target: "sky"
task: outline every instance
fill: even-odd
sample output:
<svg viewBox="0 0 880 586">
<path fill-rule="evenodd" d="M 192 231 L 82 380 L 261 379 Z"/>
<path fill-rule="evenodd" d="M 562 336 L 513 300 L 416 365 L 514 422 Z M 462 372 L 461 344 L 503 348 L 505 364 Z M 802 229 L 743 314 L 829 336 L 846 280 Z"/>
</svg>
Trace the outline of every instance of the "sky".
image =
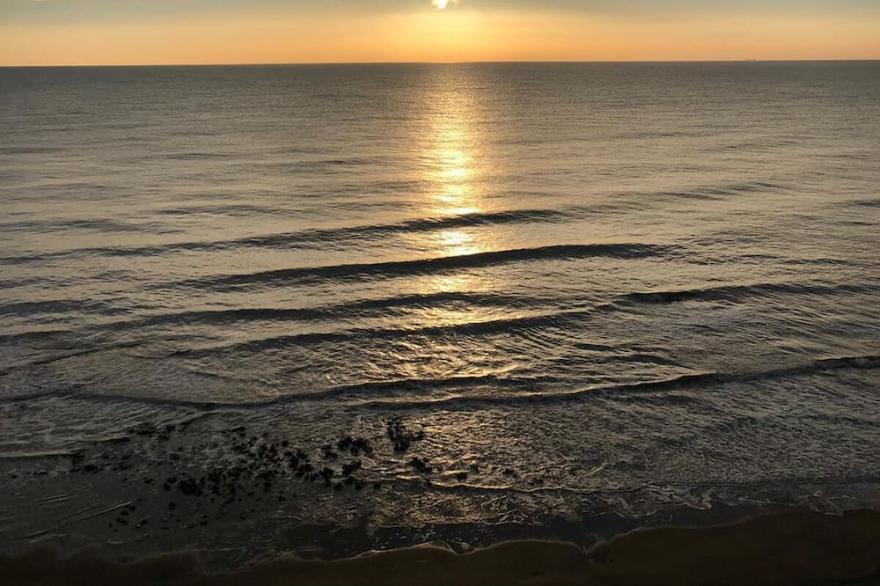
<svg viewBox="0 0 880 586">
<path fill-rule="evenodd" d="M 880 59 L 880 0 L 0 0 L 0 65 L 78 65 L 377 62 L 736 60 L 745 59 Z"/>
</svg>

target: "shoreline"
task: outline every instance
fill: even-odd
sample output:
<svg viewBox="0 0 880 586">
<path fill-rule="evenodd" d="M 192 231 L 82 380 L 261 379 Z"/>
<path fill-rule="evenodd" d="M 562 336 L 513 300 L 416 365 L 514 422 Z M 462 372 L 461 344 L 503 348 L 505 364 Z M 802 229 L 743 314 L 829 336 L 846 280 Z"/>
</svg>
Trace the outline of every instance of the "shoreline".
<svg viewBox="0 0 880 586">
<path fill-rule="evenodd" d="M 880 511 L 860 510 L 834 515 L 802 511 L 761 515 L 737 522 L 706 527 L 662 527 L 633 530 L 586 549 L 574 543 L 547 541 L 510 541 L 462 554 L 434 544 L 371 553 L 340 560 L 307 560 L 288 553 L 253 561 L 240 569 L 223 572 L 209 571 L 200 552 L 184 551 L 125 561 L 113 559 L 92 548 L 65 556 L 47 546 L 16 555 L 0 555 L 0 582 L 25 586 L 63 584 L 69 586 L 172 584 L 183 586 L 231 585 L 278 586 L 372 585 L 393 586 L 482 586 L 492 584 L 527 585 L 691 585 L 716 584 L 736 585 L 777 584 L 880 584 Z"/>
</svg>

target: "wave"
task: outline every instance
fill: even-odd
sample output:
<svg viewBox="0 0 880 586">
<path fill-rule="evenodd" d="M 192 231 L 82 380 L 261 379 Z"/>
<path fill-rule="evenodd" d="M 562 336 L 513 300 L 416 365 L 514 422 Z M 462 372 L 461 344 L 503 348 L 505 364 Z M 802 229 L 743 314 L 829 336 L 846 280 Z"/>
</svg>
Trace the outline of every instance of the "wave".
<svg viewBox="0 0 880 586">
<path fill-rule="evenodd" d="M 51 329 L 53 330 L 37 330 L 7 334 L 0 334 L 0 343 L 14 343 L 30 341 L 35 341 L 46 338 L 69 335 L 74 333 L 70 330 Z"/>
<path fill-rule="evenodd" d="M 18 364 L 4 367 L 0 367 L 0 376 L 6 375 L 12 372 L 36 366 L 43 366 L 67 360 L 110 351 L 137 347 L 141 345 L 141 342 L 128 342 L 107 346 L 89 347 L 76 350 L 69 349 L 59 350 L 60 353 L 33 360 L 23 364 Z"/>
<path fill-rule="evenodd" d="M 238 158 L 238 155 L 232 153 L 214 152 L 206 152 L 193 151 L 189 152 L 183 152 L 163 154 L 150 157 L 146 160 L 192 161 L 226 160 Z"/>
<path fill-rule="evenodd" d="M 752 181 L 716 186 L 700 186 L 684 190 L 668 191 L 662 192 L 657 195 L 677 197 L 688 199 L 701 199 L 705 200 L 714 199 L 720 199 L 735 195 L 760 192 L 773 192 L 781 190 L 786 187 L 776 183 L 757 181 Z"/>
<path fill-rule="evenodd" d="M 734 285 L 676 290 L 626 293 L 612 298 L 611 302 L 599 302 L 589 306 L 480 322 L 408 328 L 375 329 L 363 328 L 323 333 L 307 333 L 260 339 L 235 345 L 192 351 L 196 354 L 232 349 L 247 350 L 262 350 L 292 345 L 306 345 L 316 343 L 354 341 L 360 339 L 394 338 L 421 335 L 484 334 L 514 329 L 560 326 L 595 314 L 600 311 L 613 311 L 616 307 L 643 304 L 670 304 L 688 301 L 737 301 L 765 295 L 835 295 L 880 292 L 880 284 L 854 284 L 830 285 L 787 283 L 764 283 L 747 285 Z M 364 316 L 372 310 L 413 309 L 447 303 L 464 303 L 471 307 L 495 307 L 507 309 L 535 309 L 542 301 L 538 299 L 494 294 L 475 294 L 462 292 L 424 295 L 409 295 L 313 308 L 297 309 L 256 308 L 167 314 L 125 323 L 123 327 L 171 323 L 222 323 L 257 320 L 330 320 L 341 317 Z"/>
<path fill-rule="evenodd" d="M 0 230 L 9 232 L 33 231 L 42 233 L 47 232 L 55 232 L 63 230 L 82 230 L 106 233 L 131 232 L 148 232 L 159 226 L 158 224 L 147 225 L 127 223 L 110 219 L 95 218 L 89 219 L 58 220 L 11 222 L 0 223 Z M 10 257 L 12 261 L 16 257 Z"/>
<path fill-rule="evenodd" d="M 622 193 L 613 204 L 604 203 L 582 206 L 570 206 L 559 209 L 518 209 L 493 212 L 475 213 L 451 217 L 419 218 L 390 223 L 285 232 L 225 240 L 193 241 L 143 246 L 115 246 L 84 248 L 40 254 L 3 257 L 2 262 L 15 264 L 69 257 L 115 257 L 164 255 L 182 252 L 205 252 L 255 248 L 314 247 L 336 242 L 359 242 L 372 239 L 439 230 L 538 222 L 545 223 L 558 223 L 578 220 L 591 215 L 611 212 L 632 206 L 645 207 L 645 198 L 677 197 L 691 199 L 714 199 L 737 194 L 785 189 L 783 185 L 769 182 L 754 181 L 713 186 L 709 185 L 673 191 Z M 3 229 L 11 231 L 48 230 L 62 227 L 120 232 L 125 231 L 166 232 L 161 225 L 131 225 L 118 222 L 107 224 L 111 220 L 79 220 L 58 224 L 16 223 L 0 224 Z M 238 204 L 230 206 L 202 206 L 191 208 L 172 208 L 154 212 L 159 215 L 183 215 L 213 213 L 233 215 L 251 215 L 258 213 L 277 215 L 290 215 L 300 213 L 296 210 Z M 347 164 L 346 161 L 331 160 L 327 163 Z"/>
<path fill-rule="evenodd" d="M 601 257 L 628 259 L 667 255 L 676 247 L 650 244 L 621 244 L 563 245 L 507 250 L 405 261 L 340 265 L 285 269 L 244 274 L 222 276 L 179 281 L 177 285 L 201 289 L 230 288 L 246 285 L 265 285 L 282 282 L 295 282 L 306 284 L 329 279 L 336 280 L 362 280 L 374 278 L 390 278 L 399 276 L 433 274 L 459 269 L 480 268 L 515 262 L 529 262 L 543 260 L 562 260 Z"/>
<path fill-rule="evenodd" d="M 279 233 L 225 240 L 183 242 L 146 246 L 118 246 L 87 248 L 40 254 L 2 257 L 3 262 L 16 264 L 67 257 L 116 257 L 165 255 L 181 252 L 205 252 L 231 250 L 246 248 L 273 248 L 312 247 L 335 242 L 360 241 L 428 231 L 535 222 L 560 222 L 578 218 L 590 208 L 571 208 L 566 210 L 528 209 L 469 214 L 453 217 L 412 219 L 394 223 L 352 226 L 327 229 L 315 229 Z M 226 213 L 230 215 L 250 215 L 259 210 L 272 215 L 290 215 L 297 211 L 251 206 L 236 205 L 187 208 L 174 208 L 156 213 L 168 215 L 182 215 L 212 213 Z M 23 223 L 0 224 L 0 228 L 8 230 L 25 231 L 37 228 L 58 229 L 58 223 Z M 92 223 L 96 221 L 78 221 L 76 226 L 71 222 L 69 227 L 86 227 L 81 222 Z M 128 231 L 142 228 L 127 226 Z M 109 231 L 123 231 L 120 227 Z"/>
<path fill-rule="evenodd" d="M 202 349 L 182 350 L 172 354 L 177 356 L 197 357 L 232 351 L 258 352 L 294 346 L 300 347 L 328 343 L 358 343 L 383 339 L 396 339 L 420 336 L 450 336 L 473 335 L 480 336 L 497 332 L 506 332 L 512 329 L 537 328 L 563 324 L 566 320 L 584 317 L 591 310 L 574 310 L 535 315 L 447 325 L 436 325 L 408 328 L 360 328 L 334 332 L 308 333 L 270 337 Z"/>
<path fill-rule="evenodd" d="M 202 216 L 208 214 L 214 215 L 243 216 L 249 217 L 260 214 L 270 215 L 274 217 L 283 216 L 295 216 L 303 212 L 301 210 L 290 208 L 279 208 L 261 205 L 236 203 L 232 204 L 218 204 L 198 206 L 194 205 L 183 207 L 161 209 L 154 212 L 158 216 Z"/>
<path fill-rule="evenodd" d="M 485 375 L 464 375 L 441 378 L 410 378 L 391 380 L 374 381 L 337 386 L 324 390 L 287 396 L 260 403 L 249 403 L 248 406 L 260 406 L 306 400 L 327 400 L 333 398 L 358 397 L 378 392 L 393 394 L 423 392 L 434 390 L 452 389 L 457 390 L 490 386 L 494 388 L 515 389 L 527 388 L 536 384 L 544 384 L 561 382 L 558 378 L 547 375 L 525 379 L 508 378 L 492 374 Z"/>
<path fill-rule="evenodd" d="M 29 460 L 41 460 L 49 458 L 64 458 L 72 456 L 75 452 L 73 449 L 59 449 L 55 450 L 47 449 L 32 451 L 24 451 L 0 452 L 0 461 Z"/>
<path fill-rule="evenodd" d="M 210 243 L 210 247 L 229 248 L 235 249 L 245 247 L 275 248 L 305 243 L 325 243 L 343 240 L 359 240 L 409 233 L 515 223 L 534 222 L 538 221 L 549 222 L 572 218 L 572 212 L 539 209 L 537 210 L 519 210 L 490 213 L 476 213 L 446 218 L 426 218 L 402 221 L 398 223 L 358 226 L 334 229 L 311 230 L 289 233 L 283 233 Z"/>
<path fill-rule="evenodd" d="M 57 147 L 22 146 L 18 147 L 0 147 L 0 154 L 5 155 L 16 155 L 39 154 L 47 154 L 64 151 L 63 147 Z"/>
<path fill-rule="evenodd" d="M 712 150 L 729 151 L 767 151 L 775 148 L 795 146 L 799 143 L 794 139 L 779 138 L 775 140 L 749 141 L 743 141 L 734 143 L 722 144 L 717 146 Z"/>
<path fill-rule="evenodd" d="M 674 390 L 699 386 L 714 386 L 732 383 L 744 383 L 847 369 L 880 369 L 880 354 L 874 355 L 847 356 L 818 359 L 805 363 L 761 371 L 730 373 L 712 371 L 684 374 L 662 379 L 605 385 L 595 385 L 571 391 L 548 393 L 532 393 L 486 397 L 470 397 L 462 396 L 422 401 L 407 401 L 369 400 L 358 404 L 362 407 L 393 409 L 434 408 L 453 409 L 464 409 L 477 406 L 556 402 L 569 400 L 580 400 L 588 396 L 599 396 L 620 395 L 625 398 L 634 393 Z"/>
<path fill-rule="evenodd" d="M 441 306 L 458 306 L 469 309 L 488 308 L 500 311 L 530 311 L 531 315 L 452 325 L 381 329 L 364 328 L 316 334 L 305 333 L 257 340 L 229 346 L 187 351 L 181 353 L 203 354 L 235 348 L 249 350 L 274 348 L 288 345 L 346 341 L 371 338 L 393 338 L 420 335 L 459 334 L 482 334 L 516 329 L 566 325 L 599 312 L 641 305 L 661 305 L 692 301 L 720 301 L 737 302 L 761 296 L 816 295 L 841 295 L 880 292 L 880 283 L 854 283 L 834 285 L 791 283 L 758 283 L 750 284 L 625 293 L 592 304 L 578 303 L 569 308 L 535 314 L 547 300 L 528 296 L 465 292 L 449 292 L 403 295 L 303 308 L 264 307 L 193 310 L 144 316 L 88 328 L 95 333 L 124 331 L 141 327 L 189 324 L 216 325 L 259 321 L 272 322 L 336 321 L 340 319 L 367 318 L 379 313 L 385 316 L 390 312 L 402 313 Z M 0 304 L 0 315 L 20 315 L 78 312 L 110 315 L 124 313 L 101 301 L 54 300 Z M 14 340 L 73 332 L 52 331 L 16 334 Z M 0 335 L 0 340 L 13 341 L 7 336 Z"/>
<path fill-rule="evenodd" d="M 867 199 L 857 200 L 847 203 L 850 205 L 854 205 L 863 207 L 880 208 L 880 198 L 876 198 L 874 199 Z"/>
<path fill-rule="evenodd" d="M 187 323 L 192 324 L 220 324 L 253 321 L 313 321 L 366 316 L 375 311 L 406 310 L 435 307 L 440 304 L 465 304 L 469 307 L 533 308 L 540 304 L 541 300 L 533 297 L 486 293 L 450 292 L 404 295 L 307 308 L 275 308 L 271 307 L 210 310 L 195 310 L 155 315 L 133 320 L 118 322 L 102 328 L 112 330 L 143 326 Z M 0 315 L 4 307 L 0 306 Z"/>
<path fill-rule="evenodd" d="M 50 390 L 1 398 L 0 403 L 20 402 L 49 397 L 74 397 L 80 400 L 139 403 L 191 408 L 205 411 L 258 409 L 274 405 L 305 401 L 322 401 L 352 398 L 350 404 L 362 408 L 386 410 L 440 409 L 447 410 L 464 410 L 493 406 L 579 401 L 597 397 L 613 398 L 618 401 L 642 400 L 645 393 L 673 391 L 702 386 L 712 387 L 732 383 L 749 383 L 849 369 L 870 370 L 880 368 L 880 353 L 822 358 L 799 364 L 758 371 L 744 372 L 725 372 L 711 371 L 687 373 L 660 379 L 593 385 L 569 391 L 553 392 L 518 392 L 491 396 L 447 396 L 435 399 L 420 400 L 399 397 L 375 399 L 365 395 L 379 390 L 394 395 L 401 391 L 405 392 L 489 386 L 511 389 L 529 388 L 537 384 L 562 382 L 552 377 L 521 379 L 485 375 L 422 379 L 403 379 L 391 381 L 378 381 L 338 386 L 323 390 L 281 395 L 275 397 L 244 402 L 231 402 L 150 397 L 95 393 L 76 388 Z"/>
<path fill-rule="evenodd" d="M 739 301 L 747 297 L 763 295 L 812 295 L 873 293 L 880 292 L 880 284 L 850 284 L 828 285 L 792 283 L 760 283 L 745 285 L 725 285 L 678 290 L 639 292 L 628 293 L 618 297 L 617 302 L 623 304 L 666 304 L 692 300 L 709 301 L 723 300 L 728 301 Z"/>
<path fill-rule="evenodd" d="M 355 167 L 359 167 L 382 164 L 382 160 L 376 157 L 359 157 L 337 158 L 328 158 L 297 160 L 292 161 L 288 160 L 269 161 L 257 163 L 256 167 L 264 171 L 294 171 L 298 173 L 306 173 L 310 172 L 321 173 L 326 173 L 334 168 Z"/>
<path fill-rule="evenodd" d="M 560 309 L 558 299 L 554 309 L 541 311 L 548 300 L 529 296 L 474 292 L 445 292 L 429 294 L 411 294 L 300 308 L 253 307 L 194 310 L 142 316 L 94 326 L 79 331 L 55 330 L 0 334 L 0 342 L 17 343 L 56 336 L 117 333 L 154 326 L 215 325 L 255 322 L 335 322 L 341 320 L 364 319 L 376 316 L 402 315 L 423 309 L 442 307 L 458 307 L 464 310 L 486 308 L 503 316 L 495 319 L 444 325 L 415 325 L 411 327 L 376 329 L 367 327 L 316 333 L 302 333 L 263 338 L 220 346 L 180 351 L 179 355 L 205 355 L 233 350 L 253 351 L 328 343 L 350 343 L 373 339 L 394 339 L 418 336 L 486 335 L 501 332 L 521 332 L 543 328 L 568 327 L 599 312 L 608 312 L 645 305 L 665 305 L 692 301 L 701 302 L 722 301 L 736 303 L 763 296 L 780 297 L 779 302 L 792 295 L 831 296 L 880 293 L 880 283 L 851 283 L 834 285 L 784 282 L 748 284 L 624 293 L 592 302 L 578 301 Z M 126 313 L 102 301 L 52 300 L 0 304 L 0 316 L 18 316 L 79 313 L 106 316 Z M 504 316 L 505 311 L 515 315 Z"/>
<path fill-rule="evenodd" d="M 27 301 L 0 303 L 0 316 L 19 316 L 36 314 L 43 316 L 54 313 L 73 313 L 80 312 L 89 313 L 94 312 L 104 315 L 111 315 L 126 312 L 115 307 L 109 303 L 95 300 L 56 299 L 58 300 Z"/>
<path fill-rule="evenodd" d="M 532 377 L 525 379 L 505 377 L 493 374 L 480 375 L 463 375 L 440 378 L 406 378 L 390 380 L 381 380 L 340 385 L 325 389 L 308 391 L 268 398 L 263 398 L 240 402 L 232 402 L 114 394 L 91 392 L 78 387 L 39 391 L 0 398 L 0 403 L 11 403 L 55 397 L 74 397 L 79 400 L 102 402 L 120 402 L 178 407 L 211 411 L 227 409 L 242 410 L 303 401 L 325 401 L 347 397 L 354 398 L 373 393 L 380 392 L 390 395 L 448 389 L 464 389 L 490 386 L 494 388 L 517 389 L 535 385 L 560 382 L 558 378 L 547 375 Z"/>
</svg>

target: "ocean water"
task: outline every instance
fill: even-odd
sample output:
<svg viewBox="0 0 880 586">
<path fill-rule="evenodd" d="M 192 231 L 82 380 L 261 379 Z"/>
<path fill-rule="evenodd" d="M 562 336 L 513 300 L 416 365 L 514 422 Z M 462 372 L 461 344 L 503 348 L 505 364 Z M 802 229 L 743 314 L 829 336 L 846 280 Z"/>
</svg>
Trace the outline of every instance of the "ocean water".
<svg viewBox="0 0 880 586">
<path fill-rule="evenodd" d="M 43 538 L 70 544 L 104 543 L 129 553 L 189 547 L 241 552 L 310 548 L 330 555 L 449 538 L 458 546 L 523 535 L 558 537 L 613 513 L 636 524 L 672 510 L 716 510 L 721 506 L 801 506 L 825 511 L 879 505 L 880 493 L 880 62 L 829 63 L 416 65 L 29 69 L 0 69 L 0 545 L 13 550 Z"/>
</svg>

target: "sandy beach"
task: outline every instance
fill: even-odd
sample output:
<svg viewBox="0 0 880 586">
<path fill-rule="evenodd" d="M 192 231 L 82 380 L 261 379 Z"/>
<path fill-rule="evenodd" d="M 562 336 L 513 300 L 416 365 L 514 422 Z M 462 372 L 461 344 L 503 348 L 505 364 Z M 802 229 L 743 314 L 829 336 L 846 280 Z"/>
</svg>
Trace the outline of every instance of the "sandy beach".
<svg viewBox="0 0 880 586">
<path fill-rule="evenodd" d="M 130 586 L 168 584 L 191 586 L 211 585 L 298 586 L 479 586 L 490 584 L 559 586 L 664 585 L 738 585 L 875 584 L 880 578 L 880 512 L 856 511 L 837 516 L 796 512 L 758 517 L 738 523 L 705 528 L 660 528 L 630 532 L 586 550 L 572 544 L 541 541 L 508 542 L 460 555 L 435 545 L 366 554 L 343 560 L 306 560 L 284 555 L 257 561 L 233 573 L 213 573 L 203 568 L 198 552 L 183 552 L 131 561 L 113 560 L 93 550 L 65 557 L 48 549 L 38 549 L 16 556 L 0 555 L 0 576 L 5 584 L 87 586 L 126 584 Z"/>
</svg>

